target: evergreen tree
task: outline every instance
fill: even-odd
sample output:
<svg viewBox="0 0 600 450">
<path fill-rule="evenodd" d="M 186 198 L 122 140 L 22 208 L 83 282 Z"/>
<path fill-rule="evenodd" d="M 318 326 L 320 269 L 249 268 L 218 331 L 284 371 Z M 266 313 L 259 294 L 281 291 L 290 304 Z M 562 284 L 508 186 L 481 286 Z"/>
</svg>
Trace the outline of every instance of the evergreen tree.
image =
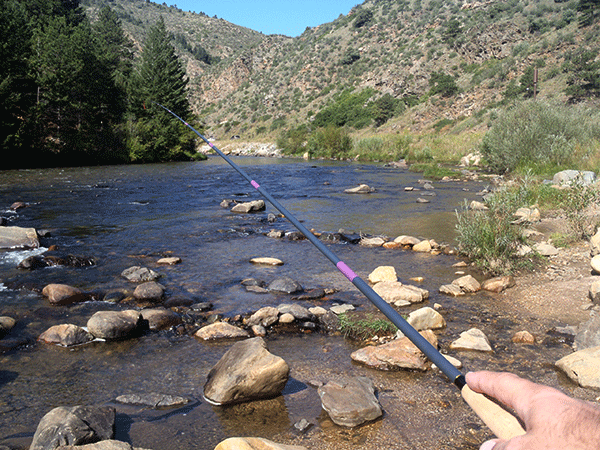
<svg viewBox="0 0 600 450">
<path fill-rule="evenodd" d="M 24 133 L 34 100 L 33 93 L 33 84 L 28 75 L 28 66 L 27 61 L 31 53 L 31 34 L 28 24 L 26 12 L 21 3 L 16 0 L 0 0 L 0 140 L 0 151 L 13 150 L 13 154 L 20 160 L 14 150 L 23 144 Z M 5 163 L 17 163 L 14 157 L 9 160 L 5 158 Z"/>
<path fill-rule="evenodd" d="M 593 24 L 600 16 L 600 0 L 579 0 L 578 4 L 577 9 L 581 14 L 579 21 L 579 26 L 588 26 Z"/>
<path fill-rule="evenodd" d="M 178 120 L 159 107 L 154 102 L 164 105 L 184 119 L 190 121 L 191 109 L 187 96 L 187 80 L 184 69 L 180 62 L 170 41 L 171 37 L 167 31 L 162 17 L 150 30 L 144 46 L 140 62 L 133 75 L 131 84 L 129 128 L 130 132 L 129 143 L 130 156 L 133 161 L 144 162 L 152 162 L 189 159 L 194 151 L 195 141 L 195 134 Z"/>
</svg>

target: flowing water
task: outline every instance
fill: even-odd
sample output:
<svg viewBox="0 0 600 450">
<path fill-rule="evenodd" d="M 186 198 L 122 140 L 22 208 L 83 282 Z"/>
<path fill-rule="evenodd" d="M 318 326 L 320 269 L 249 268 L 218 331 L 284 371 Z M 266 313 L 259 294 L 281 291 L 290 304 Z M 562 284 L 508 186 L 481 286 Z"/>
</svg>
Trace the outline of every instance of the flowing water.
<svg viewBox="0 0 600 450">
<path fill-rule="evenodd" d="M 239 283 L 250 276 L 265 282 L 286 274 L 307 288 L 334 287 L 340 291 L 321 304 L 339 300 L 369 311 L 368 301 L 307 241 L 278 240 L 263 235 L 271 229 L 294 231 L 283 218 L 269 224 L 267 214 L 276 212 L 269 205 L 264 213 L 239 215 L 219 206 L 223 199 L 246 201 L 260 198 L 252 187 L 219 158 L 210 158 L 207 162 L 0 172 L 0 207 L 11 225 L 49 230 L 50 236 L 42 239 L 42 249 L 35 251 L 8 251 L 0 254 L 0 313 L 19 320 L 7 338 L 29 343 L 0 353 L 0 447 L 27 449 L 40 418 L 53 407 L 83 404 L 111 404 L 117 408 L 117 438 L 146 449 L 210 449 L 229 436 L 259 436 L 283 442 L 293 442 L 311 448 L 476 448 L 487 433 L 443 376 L 437 373 L 379 372 L 353 364 L 348 356 L 358 344 L 342 337 L 318 333 L 282 335 L 266 338 L 271 352 L 284 358 L 291 367 L 291 379 L 281 397 L 224 408 L 211 406 L 201 399 L 206 375 L 232 342 L 204 343 L 191 336 L 164 331 L 117 343 L 98 342 L 69 349 L 35 343 L 36 336 L 52 325 L 68 322 L 83 326 L 95 311 L 118 307 L 98 300 L 69 307 L 51 307 L 38 292 L 48 283 L 65 283 L 93 293 L 131 287 L 119 274 L 129 266 L 142 265 L 158 271 L 169 296 L 184 296 L 214 304 L 214 313 L 231 316 L 290 301 L 286 296 L 248 294 Z M 404 191 L 405 186 L 419 187 L 419 174 L 373 164 L 298 161 L 277 159 L 235 158 L 236 162 L 310 229 L 391 236 L 414 235 L 454 244 L 455 210 L 476 197 L 485 184 L 457 182 L 437 183 L 429 204 L 415 202 L 425 191 Z M 494 309 L 493 298 L 482 293 L 459 300 L 442 296 L 436 290 L 454 278 L 456 256 L 420 254 L 402 250 L 366 249 L 352 244 L 331 244 L 331 249 L 364 279 L 379 265 L 394 265 L 403 283 L 416 276 L 425 277 L 422 286 L 432 293 L 427 305 L 440 304 L 449 326 L 439 335 L 442 349 L 473 323 L 492 334 L 497 353 L 458 355 L 469 368 L 511 368 L 537 372 L 539 379 L 556 379 L 558 375 L 536 349 L 510 350 L 507 343 L 518 325 L 511 317 Z M 383 420 L 350 431 L 333 425 L 321 408 L 315 385 L 343 375 L 363 375 L 373 378 L 385 413 Z M 56 244 L 63 253 L 96 258 L 97 265 L 85 268 L 50 268 L 28 272 L 15 267 L 24 258 Z M 187 397 L 193 401 L 184 408 L 158 411 L 113 403 L 118 394 L 156 392 Z M 255 256 L 276 256 L 286 264 L 270 269 L 248 263 Z M 342 191 L 363 182 L 378 189 L 370 195 L 349 195 Z M 182 257 L 182 264 L 159 268 L 155 262 L 164 255 Z M 306 434 L 299 434 L 292 426 L 302 418 L 314 424 Z M 7 208 L 17 200 L 30 204 L 16 213 Z"/>
</svg>

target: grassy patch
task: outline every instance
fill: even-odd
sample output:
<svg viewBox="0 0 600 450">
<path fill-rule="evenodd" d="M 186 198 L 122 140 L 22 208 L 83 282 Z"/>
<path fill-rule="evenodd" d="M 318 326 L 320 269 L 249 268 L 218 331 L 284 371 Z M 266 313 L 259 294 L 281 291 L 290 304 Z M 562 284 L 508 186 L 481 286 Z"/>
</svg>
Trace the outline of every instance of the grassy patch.
<svg viewBox="0 0 600 450">
<path fill-rule="evenodd" d="M 372 314 L 358 313 L 345 313 L 338 316 L 340 321 L 339 330 L 348 338 L 359 340 L 367 340 L 376 336 L 394 335 L 398 328 L 385 318 L 376 316 Z"/>
</svg>

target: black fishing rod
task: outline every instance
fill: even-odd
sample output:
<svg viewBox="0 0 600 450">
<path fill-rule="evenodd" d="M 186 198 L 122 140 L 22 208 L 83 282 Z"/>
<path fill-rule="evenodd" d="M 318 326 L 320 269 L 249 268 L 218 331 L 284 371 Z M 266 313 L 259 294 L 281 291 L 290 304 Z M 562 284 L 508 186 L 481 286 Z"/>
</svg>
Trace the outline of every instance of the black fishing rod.
<svg viewBox="0 0 600 450">
<path fill-rule="evenodd" d="M 262 187 L 210 141 L 179 116 L 161 104 L 153 102 L 158 106 L 167 111 L 195 133 L 235 170 L 244 178 L 306 237 L 324 256 L 328 258 L 347 279 L 360 291 L 433 363 L 459 388 L 464 399 L 491 430 L 501 439 L 509 439 L 524 432 L 517 419 L 488 398 L 469 389 L 466 383 L 464 375 L 455 367 L 390 305 L 384 300 L 344 262 L 339 258 Z"/>
</svg>

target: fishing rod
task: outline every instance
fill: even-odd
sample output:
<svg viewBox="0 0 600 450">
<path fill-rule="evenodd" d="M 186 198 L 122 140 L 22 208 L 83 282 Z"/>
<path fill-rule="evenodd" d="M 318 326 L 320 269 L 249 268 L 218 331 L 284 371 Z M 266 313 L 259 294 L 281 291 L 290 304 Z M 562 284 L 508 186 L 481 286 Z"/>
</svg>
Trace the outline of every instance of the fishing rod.
<svg viewBox="0 0 600 450">
<path fill-rule="evenodd" d="M 163 105 L 153 102 L 179 120 L 197 135 L 246 180 L 308 239 L 323 255 L 330 260 L 345 277 L 361 292 L 434 364 L 446 375 L 461 392 L 462 396 L 472 409 L 493 432 L 498 438 L 507 440 L 511 438 L 525 433 L 517 419 L 493 401 L 481 394 L 474 392 L 467 386 L 464 375 L 453 365 L 388 303 L 384 300 L 361 278 L 343 261 L 339 258 L 262 187 L 217 147 L 182 118 Z"/>
</svg>

